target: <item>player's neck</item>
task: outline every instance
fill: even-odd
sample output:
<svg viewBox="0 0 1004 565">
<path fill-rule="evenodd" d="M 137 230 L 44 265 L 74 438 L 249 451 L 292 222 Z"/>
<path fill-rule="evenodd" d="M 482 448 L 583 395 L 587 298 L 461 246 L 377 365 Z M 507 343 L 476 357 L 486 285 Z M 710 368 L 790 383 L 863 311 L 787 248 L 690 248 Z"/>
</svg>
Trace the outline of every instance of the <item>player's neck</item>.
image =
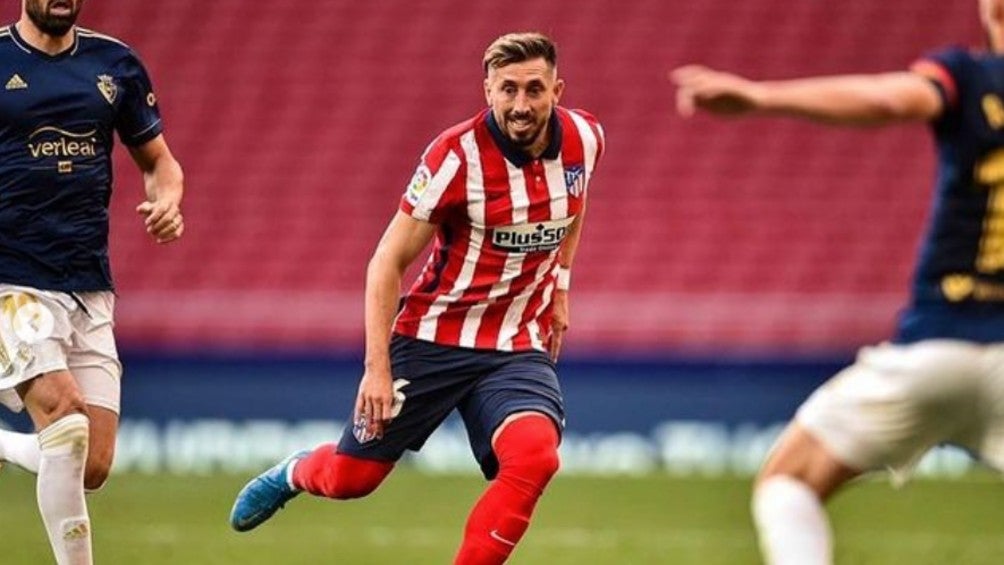
<svg viewBox="0 0 1004 565">
<path fill-rule="evenodd" d="M 544 130 L 532 144 L 527 147 L 525 151 L 528 156 L 535 160 L 540 158 L 550 145 L 551 137 L 552 133 L 548 123 Z"/>
<path fill-rule="evenodd" d="M 74 42 L 76 30 L 75 26 L 67 33 L 62 36 L 55 36 L 44 33 L 26 16 L 22 16 L 16 25 L 17 31 L 20 37 L 32 47 L 50 55 L 56 55 L 70 48 Z"/>
</svg>

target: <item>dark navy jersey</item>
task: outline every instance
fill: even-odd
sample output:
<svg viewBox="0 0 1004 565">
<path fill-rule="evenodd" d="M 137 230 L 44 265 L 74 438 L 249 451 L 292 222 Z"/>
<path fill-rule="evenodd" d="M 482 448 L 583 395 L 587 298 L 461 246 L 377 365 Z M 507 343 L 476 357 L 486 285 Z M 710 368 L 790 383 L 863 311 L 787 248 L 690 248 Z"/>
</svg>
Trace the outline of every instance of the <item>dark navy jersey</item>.
<svg viewBox="0 0 1004 565">
<path fill-rule="evenodd" d="M 944 106 L 941 116 L 932 123 L 938 158 L 934 202 L 915 274 L 911 304 L 900 318 L 897 341 L 906 342 L 934 338 L 951 338 L 982 342 L 1004 342 L 1004 57 L 958 49 L 948 49 L 923 58 L 911 69 L 930 78 L 942 95 Z"/>
<path fill-rule="evenodd" d="M 47 290 L 71 291 L 112 290 L 108 253 L 108 205 L 111 197 L 113 132 L 117 131 L 123 144 L 138 146 L 161 134 L 160 116 L 149 78 L 136 54 L 127 46 L 110 37 L 77 27 L 73 46 L 54 57 L 28 46 L 13 25 L 0 29 L 0 84 L 6 85 L 0 93 L 0 283 L 12 283 Z"/>
</svg>

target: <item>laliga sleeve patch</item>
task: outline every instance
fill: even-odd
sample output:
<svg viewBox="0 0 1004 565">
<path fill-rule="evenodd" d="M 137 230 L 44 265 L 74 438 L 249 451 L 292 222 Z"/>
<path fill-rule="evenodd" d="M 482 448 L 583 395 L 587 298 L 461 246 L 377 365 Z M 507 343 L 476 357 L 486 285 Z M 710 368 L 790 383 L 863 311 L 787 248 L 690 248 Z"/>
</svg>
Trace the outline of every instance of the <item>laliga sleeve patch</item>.
<svg viewBox="0 0 1004 565">
<path fill-rule="evenodd" d="M 418 167 L 409 184 L 406 193 L 406 198 L 409 203 L 416 206 L 431 182 L 432 176 L 431 172 L 427 166 L 423 164 Z"/>
</svg>

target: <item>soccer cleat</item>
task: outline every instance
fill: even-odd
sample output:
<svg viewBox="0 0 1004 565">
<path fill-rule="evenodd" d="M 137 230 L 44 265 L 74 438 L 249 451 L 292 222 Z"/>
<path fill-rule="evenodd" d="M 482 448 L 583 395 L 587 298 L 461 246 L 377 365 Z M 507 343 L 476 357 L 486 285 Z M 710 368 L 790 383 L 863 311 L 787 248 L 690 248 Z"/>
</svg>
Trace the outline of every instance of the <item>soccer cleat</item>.
<svg viewBox="0 0 1004 565">
<path fill-rule="evenodd" d="M 238 494 L 231 512 L 230 519 L 231 526 L 238 531 L 249 531 L 267 520 L 293 498 L 298 495 L 301 491 L 292 487 L 289 480 L 290 468 L 297 461 L 305 457 L 310 451 L 304 450 L 292 454 L 247 483 Z"/>
</svg>

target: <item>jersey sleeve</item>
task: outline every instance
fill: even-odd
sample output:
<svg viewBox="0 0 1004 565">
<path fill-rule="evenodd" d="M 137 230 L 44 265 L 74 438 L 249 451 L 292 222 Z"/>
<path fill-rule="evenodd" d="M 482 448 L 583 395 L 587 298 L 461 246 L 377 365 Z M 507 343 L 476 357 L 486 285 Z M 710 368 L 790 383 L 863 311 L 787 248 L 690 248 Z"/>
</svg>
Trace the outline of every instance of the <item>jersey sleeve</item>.
<svg viewBox="0 0 1004 565">
<path fill-rule="evenodd" d="M 432 223 L 440 223 L 459 207 L 464 205 L 466 193 L 464 184 L 463 163 L 457 151 L 441 136 L 431 143 L 423 154 L 419 164 L 406 189 L 400 203 L 400 210 L 416 219 Z"/>
<path fill-rule="evenodd" d="M 936 87 L 942 98 L 945 108 L 952 109 L 957 107 L 960 94 L 960 88 L 964 86 L 964 79 L 966 75 L 966 66 L 971 57 L 966 50 L 959 48 L 950 48 L 927 54 L 918 59 L 910 66 L 910 70 L 926 78 Z"/>
<path fill-rule="evenodd" d="M 605 150 L 605 131 L 593 114 L 580 109 L 572 109 L 570 113 L 574 123 L 579 132 L 584 168 L 584 182 L 581 189 L 583 193 L 588 189 L 596 170 Z"/>
<path fill-rule="evenodd" d="M 597 166 L 605 151 L 605 132 L 602 126 L 594 115 L 582 109 L 577 109 L 573 111 L 584 119 L 589 126 L 595 137 L 596 143 L 596 150 L 595 157 L 593 161 L 593 169 Z"/>
<path fill-rule="evenodd" d="M 127 56 L 123 58 L 117 71 L 117 77 L 122 93 L 115 120 L 115 127 L 123 143 L 129 146 L 139 146 L 154 138 L 162 132 L 162 121 L 150 78 L 138 57 L 130 50 Z"/>
</svg>

